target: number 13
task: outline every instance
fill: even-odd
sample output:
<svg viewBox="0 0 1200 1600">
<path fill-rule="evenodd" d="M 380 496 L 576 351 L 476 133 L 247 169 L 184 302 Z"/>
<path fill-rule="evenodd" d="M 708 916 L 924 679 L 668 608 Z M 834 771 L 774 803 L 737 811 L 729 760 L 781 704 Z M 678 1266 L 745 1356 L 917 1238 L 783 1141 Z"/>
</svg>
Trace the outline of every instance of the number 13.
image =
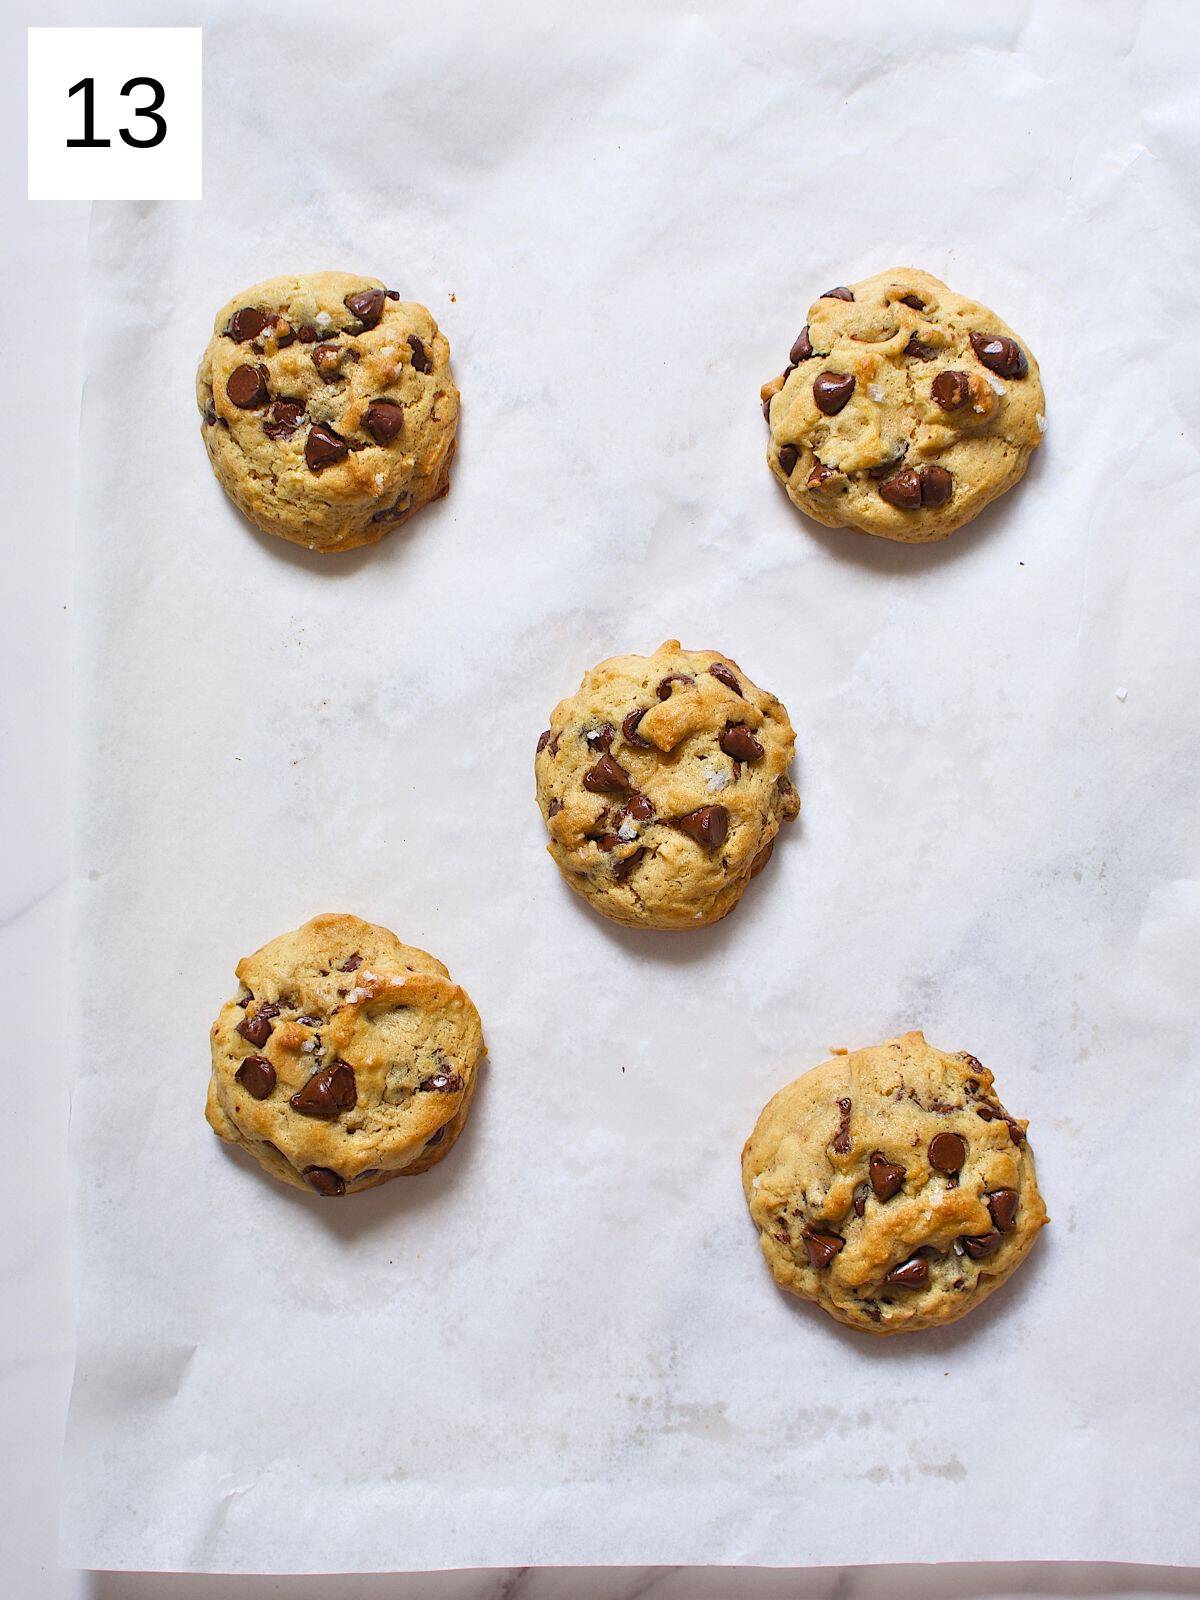
<svg viewBox="0 0 1200 1600">
<path fill-rule="evenodd" d="M 146 117 L 154 124 L 154 132 L 142 138 L 123 128 L 118 129 L 122 141 L 135 148 L 152 148 L 164 141 L 167 131 L 166 119 L 159 113 L 166 97 L 163 85 L 156 79 L 148 77 L 135 77 L 128 80 L 119 91 L 122 96 L 128 96 L 137 88 L 148 88 L 152 93 L 152 100 L 147 106 L 134 108 L 136 118 Z M 110 146 L 111 142 L 108 138 L 96 138 L 94 126 L 94 78 L 85 77 L 69 89 L 68 99 L 82 90 L 84 109 L 84 137 L 67 139 L 67 148 L 101 148 Z"/>
</svg>

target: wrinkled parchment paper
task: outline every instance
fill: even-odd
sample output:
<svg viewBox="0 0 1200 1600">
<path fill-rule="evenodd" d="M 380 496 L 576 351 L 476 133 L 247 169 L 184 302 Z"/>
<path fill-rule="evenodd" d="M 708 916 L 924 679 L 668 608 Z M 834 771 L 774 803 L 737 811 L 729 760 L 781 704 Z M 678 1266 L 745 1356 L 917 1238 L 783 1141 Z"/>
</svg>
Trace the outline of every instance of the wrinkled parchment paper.
<svg viewBox="0 0 1200 1600">
<path fill-rule="evenodd" d="M 74 1111 L 80 1351 L 67 1448 L 64 1557 L 79 1566 L 304 1571 L 531 1563 L 820 1563 L 1056 1557 L 1195 1563 L 1197 1336 L 1197 717 L 1200 485 L 1196 364 L 1198 12 L 1182 5 L 543 7 L 207 4 L 205 202 L 96 207 L 78 583 L 81 699 Z M 1022 1272 L 977 1315 L 941 1333 L 874 1343 L 774 1290 L 742 1205 L 738 1152 L 764 1100 L 834 1046 L 872 1043 L 912 1025 L 989 1063 L 1012 1110 L 1027 1115 L 1053 1222 Z M 335 1205 L 286 1191 L 217 1144 L 202 1120 L 209 1028 L 243 952 L 321 910 L 355 910 L 440 955 L 480 1005 L 492 1057 L 466 1138 L 437 1170 Z M 328 265 L 375 273 L 431 306 L 449 335 L 465 412 L 451 495 L 371 553 L 319 559 L 255 534 L 223 498 L 204 459 L 191 379 L 216 306 L 261 276 Z M 786 702 L 798 731 L 803 815 L 734 916 L 695 935 L 636 934 L 607 925 L 559 883 L 532 796 L 532 748 L 552 706 L 597 658 L 675 637 L 728 652 Z M 769 477 L 759 399 L 821 289 L 903 263 L 923 266 L 998 309 L 1038 354 L 1048 394 L 1048 440 L 1024 484 L 946 545 L 914 550 L 806 523 Z"/>
</svg>

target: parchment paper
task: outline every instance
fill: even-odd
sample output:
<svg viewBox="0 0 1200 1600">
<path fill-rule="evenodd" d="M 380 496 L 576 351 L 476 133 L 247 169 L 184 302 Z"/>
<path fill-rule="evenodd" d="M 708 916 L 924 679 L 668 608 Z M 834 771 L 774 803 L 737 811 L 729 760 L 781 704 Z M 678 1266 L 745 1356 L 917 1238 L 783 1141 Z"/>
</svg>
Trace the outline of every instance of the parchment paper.
<svg viewBox="0 0 1200 1600">
<path fill-rule="evenodd" d="M 79 1566 L 300 1571 L 533 1563 L 812 1563 L 1019 1558 L 1197 1561 L 1197 845 L 1198 488 L 1196 343 L 1198 11 L 1183 5 L 540 7 L 245 5 L 206 6 L 206 200 L 96 208 L 79 560 L 81 732 L 74 1094 L 79 1354 L 67 1449 L 64 1557 Z M 1022 1272 L 979 1313 L 938 1334 L 872 1342 L 774 1290 L 739 1193 L 739 1148 L 767 1096 L 836 1046 L 869 1044 L 910 1026 L 983 1058 L 1030 1129 L 1053 1222 Z M 382 922 L 443 958 L 482 1011 L 492 1058 L 466 1137 L 437 1170 L 334 1205 L 288 1192 L 218 1145 L 202 1120 L 209 1028 L 241 955 L 318 911 L 346 909 Z M 191 381 L 216 306 L 258 277 L 334 265 L 375 273 L 432 307 L 449 335 L 465 412 L 451 495 L 371 553 L 318 559 L 255 534 L 228 505 L 205 464 Z M 597 658 L 671 638 L 728 652 L 784 700 L 798 729 L 803 817 L 730 919 L 696 935 L 639 934 L 610 927 L 559 883 L 532 795 L 532 749 L 551 707 Z M 806 523 L 769 477 L 759 399 L 821 289 L 898 264 L 920 264 L 995 307 L 1036 350 L 1048 391 L 1048 441 L 1024 484 L 946 545 L 908 549 Z"/>
</svg>

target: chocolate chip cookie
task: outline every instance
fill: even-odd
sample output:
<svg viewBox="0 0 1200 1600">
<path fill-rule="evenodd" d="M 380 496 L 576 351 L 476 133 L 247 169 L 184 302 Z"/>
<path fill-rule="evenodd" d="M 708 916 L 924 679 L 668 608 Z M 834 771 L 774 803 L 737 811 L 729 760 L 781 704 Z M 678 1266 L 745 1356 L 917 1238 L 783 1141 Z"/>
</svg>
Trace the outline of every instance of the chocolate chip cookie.
<svg viewBox="0 0 1200 1600">
<path fill-rule="evenodd" d="M 876 1334 L 893 1334 L 952 1322 L 974 1308 L 1018 1267 L 1047 1219 L 1023 1122 L 1011 1117 L 994 1095 L 992 1074 L 970 1054 L 937 1051 L 917 1031 L 883 1044 L 832 1058 L 784 1088 L 768 1103 L 742 1153 L 743 1187 L 768 1265 L 780 1286 L 817 1303 L 840 1322 Z"/>
<path fill-rule="evenodd" d="M 433 956 L 404 944 L 388 930 L 348 915 L 323 915 L 268 943 L 236 966 L 240 992 L 224 1005 L 211 1031 L 212 1072 L 206 1107 L 207 1120 L 220 1138 L 244 1148 L 276 1178 L 325 1197 L 371 1188 L 397 1175 L 422 1172 L 445 1156 L 464 1125 L 485 1050 L 479 1016 L 469 997 Z"/>
<path fill-rule="evenodd" d="M 429 311 L 375 280 L 337 271 L 267 279 L 236 296 L 217 315 L 214 332 L 199 367 L 197 389 L 204 441 L 217 478 L 241 510 L 263 530 L 315 550 L 338 551 L 375 543 L 426 503 L 447 493 L 460 400 L 449 370 L 449 346 Z"/>
<path fill-rule="evenodd" d="M 1021 479 L 1045 429 L 1045 401 L 1036 361 L 1010 328 L 986 307 L 961 296 L 927 273 L 904 267 L 825 293 L 814 304 L 790 351 L 788 368 L 760 390 L 770 433 L 767 461 L 797 507 L 828 527 L 848 526 L 900 542 L 942 540 Z"/>
<path fill-rule="evenodd" d="M 781 822 L 796 817 L 800 801 L 788 775 L 796 738 L 785 709 L 774 696 L 758 688 L 735 662 L 713 651 L 686 651 L 672 639 L 651 656 L 627 655 L 604 661 L 586 674 L 578 691 L 556 707 L 537 745 L 535 768 L 538 800 L 550 835 L 549 850 L 569 884 L 605 916 L 626 925 L 662 929 L 695 928 L 718 920 L 736 905 L 751 878 L 766 864 Z"/>
</svg>

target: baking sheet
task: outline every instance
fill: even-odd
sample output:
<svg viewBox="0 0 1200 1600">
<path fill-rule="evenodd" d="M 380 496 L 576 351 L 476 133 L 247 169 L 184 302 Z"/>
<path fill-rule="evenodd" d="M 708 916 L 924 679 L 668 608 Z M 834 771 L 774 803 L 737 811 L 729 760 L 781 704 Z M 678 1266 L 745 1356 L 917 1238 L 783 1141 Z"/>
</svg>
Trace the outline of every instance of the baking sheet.
<svg viewBox="0 0 1200 1600">
<path fill-rule="evenodd" d="M 289 1572 L 543 1563 L 821 1563 L 1034 1557 L 1196 1562 L 1196 1235 L 1197 647 L 1197 11 L 1181 5 L 611 7 L 269 6 L 206 6 L 206 201 L 95 208 L 78 581 L 81 704 L 73 1116 L 79 1352 L 66 1452 L 63 1557 L 80 1566 Z M 739 1148 L 765 1098 L 836 1045 L 865 1045 L 911 1026 L 982 1057 L 1031 1131 L 1053 1223 L 1016 1279 L 966 1322 L 935 1334 L 874 1343 L 773 1289 L 740 1196 Z M 332 1205 L 286 1191 L 219 1146 L 202 1121 L 209 1027 L 242 953 L 320 910 L 355 910 L 444 958 L 482 1011 L 492 1056 L 466 1137 L 433 1173 Z M 224 500 L 204 461 L 190 380 L 217 305 L 258 277 L 334 265 L 377 274 L 432 307 L 449 336 L 465 410 L 451 494 L 373 552 L 325 560 L 256 535 Z M 557 880 L 532 795 L 532 748 L 552 706 L 597 658 L 671 638 L 728 652 L 786 702 L 798 731 L 802 817 L 730 919 L 696 935 L 637 934 L 604 923 Z M 820 289 L 899 264 L 920 264 L 995 307 L 1036 350 L 1048 392 L 1048 439 L 1024 484 L 944 546 L 908 549 L 806 523 L 770 479 L 758 400 Z"/>
</svg>

